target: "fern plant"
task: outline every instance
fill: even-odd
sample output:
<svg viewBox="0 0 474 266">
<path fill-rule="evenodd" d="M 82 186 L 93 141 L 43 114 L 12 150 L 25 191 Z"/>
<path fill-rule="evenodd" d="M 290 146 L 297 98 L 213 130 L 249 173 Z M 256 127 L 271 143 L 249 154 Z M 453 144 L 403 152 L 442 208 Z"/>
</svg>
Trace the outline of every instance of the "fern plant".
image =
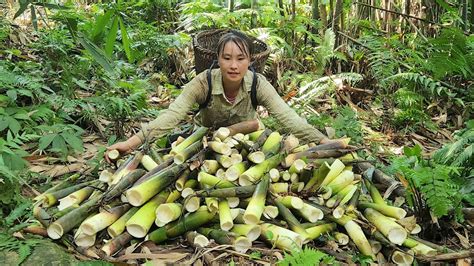
<svg viewBox="0 0 474 266">
<path fill-rule="evenodd" d="M 423 159 L 421 155 L 421 147 L 417 145 L 412 148 L 404 147 L 404 156 L 393 159 L 389 170 L 400 178 L 407 187 L 407 202 L 414 208 L 417 213 L 417 217 L 429 220 L 428 210 L 430 211 L 437 217 L 441 217 L 449 215 L 453 210 L 457 219 L 461 219 L 462 197 L 460 192 L 461 186 L 456 182 L 456 178 L 459 174 L 456 167 L 440 164 L 430 160 Z"/>
<path fill-rule="evenodd" d="M 474 120 L 471 120 L 466 123 L 466 128 L 455 133 L 454 138 L 454 142 L 445 145 L 434 153 L 433 158 L 436 163 L 457 167 L 460 173 L 457 182 L 461 187 L 460 193 L 465 201 L 474 207 Z"/>
<path fill-rule="evenodd" d="M 323 252 L 310 247 L 306 246 L 302 250 L 298 252 L 294 252 L 290 254 L 286 253 L 282 261 L 278 262 L 277 265 L 284 266 L 291 266 L 295 265 L 302 266 L 310 266 L 322 264 L 333 264 L 337 265 L 335 258 Z"/>
</svg>

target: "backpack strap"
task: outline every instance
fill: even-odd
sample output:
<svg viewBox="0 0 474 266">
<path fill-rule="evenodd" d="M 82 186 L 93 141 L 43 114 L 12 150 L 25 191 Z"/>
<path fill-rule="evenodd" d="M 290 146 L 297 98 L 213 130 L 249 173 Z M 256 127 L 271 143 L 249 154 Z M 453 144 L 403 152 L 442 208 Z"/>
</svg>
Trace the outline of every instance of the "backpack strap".
<svg viewBox="0 0 474 266">
<path fill-rule="evenodd" d="M 199 106 L 199 110 L 203 109 L 207 107 L 211 99 L 212 93 L 212 81 L 211 72 L 213 68 L 217 62 L 218 61 L 214 60 L 207 72 L 208 91 L 206 97 L 205 101 L 201 104 Z"/>
<path fill-rule="evenodd" d="M 251 87 L 251 91 L 250 93 L 252 105 L 255 110 L 257 109 L 258 102 L 257 99 L 257 75 L 255 70 L 252 65 L 250 68 L 253 74 L 253 78 Z"/>
</svg>

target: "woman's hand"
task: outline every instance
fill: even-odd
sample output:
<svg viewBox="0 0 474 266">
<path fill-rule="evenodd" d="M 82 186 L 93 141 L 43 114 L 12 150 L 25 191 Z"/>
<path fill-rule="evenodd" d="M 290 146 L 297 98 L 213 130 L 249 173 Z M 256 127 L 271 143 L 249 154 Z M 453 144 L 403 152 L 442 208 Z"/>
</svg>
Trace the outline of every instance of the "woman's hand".
<svg viewBox="0 0 474 266">
<path fill-rule="evenodd" d="M 106 152 L 104 155 L 105 160 L 109 163 L 113 163 L 112 162 L 108 155 L 108 152 L 113 150 L 117 150 L 121 156 L 128 154 L 134 151 L 137 147 L 141 145 L 141 140 L 136 136 L 134 136 L 128 139 L 128 140 L 116 143 L 108 147 Z"/>
</svg>

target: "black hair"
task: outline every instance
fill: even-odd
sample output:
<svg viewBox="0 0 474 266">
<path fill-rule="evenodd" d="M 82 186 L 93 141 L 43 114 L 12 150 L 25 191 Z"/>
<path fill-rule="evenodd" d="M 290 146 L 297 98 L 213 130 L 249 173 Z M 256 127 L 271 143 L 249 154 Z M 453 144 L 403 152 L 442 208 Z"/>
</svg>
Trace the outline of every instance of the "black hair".
<svg viewBox="0 0 474 266">
<path fill-rule="evenodd" d="M 226 44 L 230 42 L 234 42 L 238 47 L 240 51 L 250 59 L 253 52 L 253 47 L 252 42 L 248 36 L 241 32 L 236 30 L 230 30 L 229 32 L 220 37 L 217 48 L 217 58 L 222 53 Z"/>
</svg>

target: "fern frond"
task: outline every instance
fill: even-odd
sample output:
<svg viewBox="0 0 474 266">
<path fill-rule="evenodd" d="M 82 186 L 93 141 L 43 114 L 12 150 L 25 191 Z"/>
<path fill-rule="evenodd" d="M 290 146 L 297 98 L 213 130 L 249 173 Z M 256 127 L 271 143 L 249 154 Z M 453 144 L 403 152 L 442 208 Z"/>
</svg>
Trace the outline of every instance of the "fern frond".
<svg viewBox="0 0 474 266">
<path fill-rule="evenodd" d="M 342 82 L 347 82 L 351 84 L 355 84 L 363 79 L 362 75 L 355 73 L 340 73 L 330 76 L 325 76 L 310 82 L 300 88 L 299 92 L 299 96 L 294 99 L 294 101 L 305 102 L 319 96 L 325 92 L 329 89 L 336 87 L 335 81 Z"/>
</svg>

